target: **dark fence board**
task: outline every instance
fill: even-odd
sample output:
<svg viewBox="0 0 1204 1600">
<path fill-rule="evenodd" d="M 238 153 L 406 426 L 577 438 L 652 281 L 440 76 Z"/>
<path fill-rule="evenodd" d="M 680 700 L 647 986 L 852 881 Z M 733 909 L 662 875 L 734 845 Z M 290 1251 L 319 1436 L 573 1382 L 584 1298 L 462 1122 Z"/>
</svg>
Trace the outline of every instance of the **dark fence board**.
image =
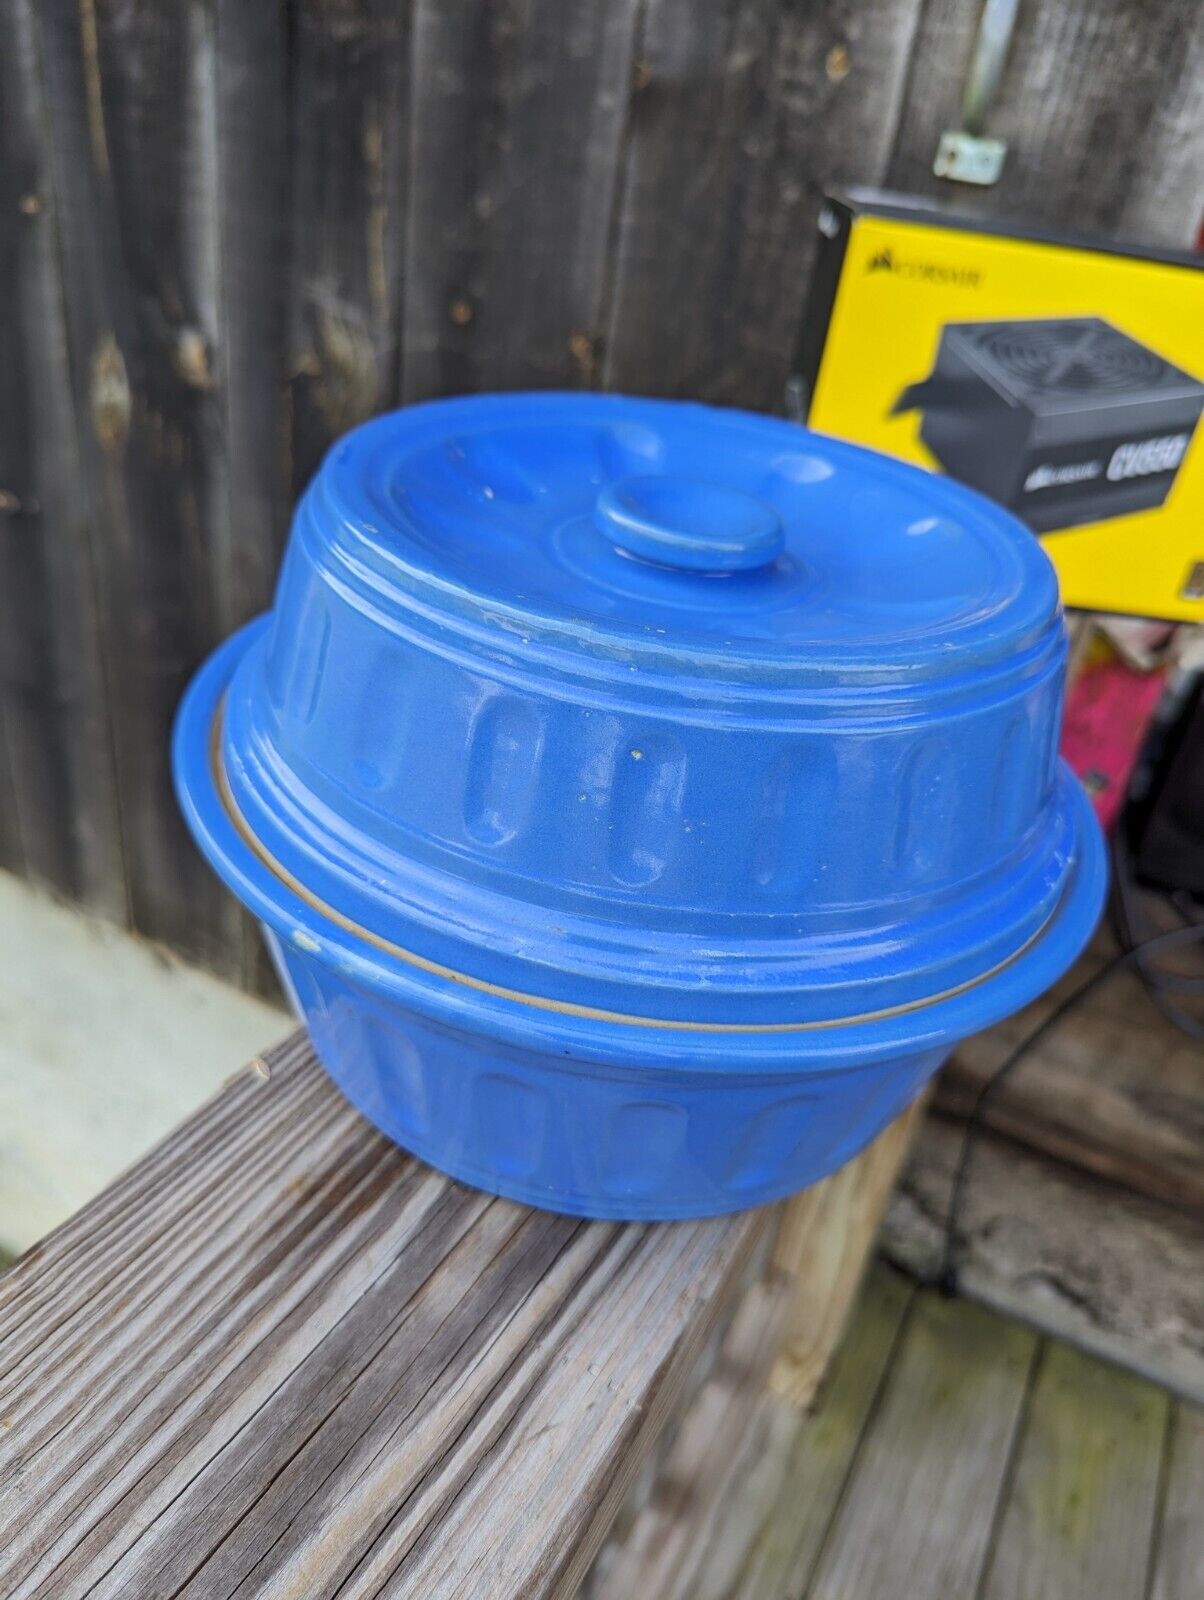
<svg viewBox="0 0 1204 1600">
<path fill-rule="evenodd" d="M 220 265 L 216 227 L 216 161 L 212 104 L 212 12 L 191 6 L 184 17 L 149 0 L 117 6 L 50 0 L 38 9 L 62 233 L 68 325 L 81 444 L 96 544 L 107 640 L 108 683 L 131 905 L 135 926 L 222 971 L 242 976 L 243 920 L 190 844 L 171 792 L 167 749 L 173 712 L 188 676 L 220 633 L 222 614 L 213 562 L 226 512 L 223 426 L 214 368 Z"/>
<path fill-rule="evenodd" d="M 416 12 L 402 391 L 407 401 L 450 392 L 495 388 L 583 386 L 593 381 L 602 319 L 606 258 L 629 87 L 637 11 L 636 0 L 501 0 L 469 0 L 450 6 L 440 0 L 419 0 Z"/>
<path fill-rule="evenodd" d="M 223 633 L 269 606 L 286 531 L 289 503 L 286 466 L 288 453 L 285 371 L 285 289 L 288 276 L 288 40 L 286 0 L 218 0 L 200 11 L 216 18 L 216 36 L 211 47 L 202 30 L 197 42 L 215 57 L 212 78 L 193 61 L 199 113 L 212 116 L 216 153 L 216 188 L 212 195 L 219 232 L 218 332 L 220 359 L 217 379 L 224 407 L 221 444 L 227 500 L 219 521 L 227 542 L 212 549 L 211 583 L 217 600 L 219 626 Z"/>
<path fill-rule="evenodd" d="M 650 0 L 637 73 L 626 186 L 618 235 L 617 277 L 605 370 L 607 387 L 778 409 L 790 367 L 813 254 L 819 195 L 826 184 L 881 179 L 889 155 L 919 0 L 839 0 L 803 7 L 772 0 Z"/>
<path fill-rule="evenodd" d="M 21 838 L 17 809 L 18 797 L 8 751 L 8 736 L 4 711 L 0 707 L 0 869 L 20 874 L 26 871 L 24 850 Z"/>
<path fill-rule="evenodd" d="M 1012 145 L 1001 185 L 984 193 L 934 179 L 930 167 L 940 130 L 957 120 L 980 7 L 965 0 L 261 0 L 37 0 L 0 0 L 6 50 L 0 257 L 0 492 L 0 866 L 23 871 L 229 975 L 263 983 L 257 942 L 190 844 L 171 796 L 167 752 L 171 718 L 188 675 L 221 636 L 269 601 L 292 500 L 339 432 L 401 398 L 523 386 L 604 387 L 779 409 L 807 291 L 819 197 L 826 185 L 882 180 L 978 209 L 1160 242 L 1186 243 L 1204 211 L 1204 11 L 1195 0 L 1068 0 L 1056 7 L 1025 3 L 993 125 Z"/>
<path fill-rule="evenodd" d="M 286 313 L 289 276 L 289 84 L 290 38 L 285 0 L 217 0 L 197 33 L 197 45 L 212 58 L 212 73 L 198 73 L 199 108 L 212 122 L 205 129 L 212 160 L 218 256 L 214 291 L 217 346 L 214 379 L 221 406 L 218 437 L 213 440 L 223 495 L 213 510 L 209 568 L 219 638 L 270 605 L 291 504 L 289 414 L 286 368 Z M 274 994 L 277 984 L 252 920 L 240 917 L 238 928 L 218 927 L 215 934 L 228 946 L 230 965 L 243 960 L 242 978 L 248 989 Z"/>
<path fill-rule="evenodd" d="M 0 372 L 0 690 L 6 746 L 12 765 L 0 818 L 0 863 L 23 867 L 38 882 L 118 921 L 126 919 L 126 897 L 85 496 L 70 387 L 56 238 L 56 212 L 39 88 L 40 77 L 30 0 L 5 0 L 0 10 L 5 47 L 0 58 L 0 338 L 4 359 Z"/>
<path fill-rule="evenodd" d="M 0 10 L 0 28 L 8 46 L 0 56 L 0 271 L 8 291 L 0 299 L 0 340 L 9 354 L 0 375 L 0 575 L 18 559 L 30 522 L 30 501 L 35 495 L 36 470 L 26 418 L 27 361 L 21 292 L 28 249 L 21 241 L 22 198 L 27 185 L 36 186 L 37 158 L 32 146 L 32 120 L 20 84 L 30 53 L 24 37 L 29 16 L 8 0 Z M 20 720 L 21 681 L 13 682 L 14 665 L 8 647 L 0 651 L 0 868 L 17 872 L 27 870 L 18 809 L 20 797 L 10 755 L 9 704 L 16 699 L 16 720 Z M 3 626 L 9 626 L 9 584 L 0 595 Z"/>
<path fill-rule="evenodd" d="M 888 175 L 891 186 L 944 197 L 965 210 L 1030 218 L 1056 227 L 1139 237 L 1150 243 L 1189 245 L 1204 212 L 1204 9 L 1194 0 L 1062 0 L 1058 5 L 1022 5 L 997 105 L 990 114 L 988 131 L 1010 141 L 1001 182 L 984 191 L 934 178 L 932 164 L 942 129 L 959 125 L 962 94 L 980 11 L 961 0 L 927 0 L 915 47 L 906 110 Z"/>
<path fill-rule="evenodd" d="M 1161 242 L 1176 246 L 1192 246 L 1204 221 L 1204 9 L 1194 0 L 1180 6 L 1181 26 L 1170 28 L 1170 49 L 1175 57 L 1175 70 L 1154 85 L 1154 102 L 1140 119 L 1140 167 L 1132 173 L 1123 209 L 1116 221 L 1117 233 L 1126 238 Z"/>
<path fill-rule="evenodd" d="M 289 286 L 289 369 L 292 398 L 292 488 L 301 491 L 330 443 L 345 430 L 396 401 L 400 353 L 401 268 L 404 236 L 411 6 L 407 0 L 301 0 L 296 11 L 292 69 L 291 208 L 291 278 Z"/>
</svg>

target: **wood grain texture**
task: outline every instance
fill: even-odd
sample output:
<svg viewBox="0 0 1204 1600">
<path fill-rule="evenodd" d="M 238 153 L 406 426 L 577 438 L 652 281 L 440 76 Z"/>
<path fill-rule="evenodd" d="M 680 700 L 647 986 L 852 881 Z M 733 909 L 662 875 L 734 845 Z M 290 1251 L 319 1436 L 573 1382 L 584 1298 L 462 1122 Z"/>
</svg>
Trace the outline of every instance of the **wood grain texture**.
<svg viewBox="0 0 1204 1600">
<path fill-rule="evenodd" d="M 1150 1600 L 1193 1600 L 1204 1592 L 1204 1467 L 1204 1410 L 1182 1404 L 1175 1408 L 1168 1445 L 1167 1477 L 1156 1538 Z"/>
<path fill-rule="evenodd" d="M 1018 1426 L 1036 1343 L 1033 1334 L 969 1304 L 926 1296 L 917 1303 L 879 1408 L 866 1435 L 857 1471 L 844 1497 L 808 1593 L 812 1600 L 847 1600 L 848 1595 L 889 1595 L 905 1573 L 908 1600 L 972 1595 L 987 1554 L 991 1508 L 1003 1489 L 1010 1449 Z"/>
<path fill-rule="evenodd" d="M 59 214 L 47 139 L 41 67 L 30 0 L 4 0 L 0 14 L 0 220 L 0 342 L 5 354 L 0 373 L 0 724 L 5 732 L 0 754 L 0 863 L 120 923 L 128 917 L 87 503 L 70 379 L 57 236 Z"/>
<path fill-rule="evenodd" d="M 213 102 L 214 14 L 208 6 L 190 4 L 182 15 L 145 0 L 114 6 L 53 0 L 36 8 L 60 226 L 72 380 L 103 615 L 106 677 L 132 920 L 138 929 L 237 977 L 243 970 L 241 915 L 193 849 L 172 797 L 167 754 L 171 721 L 183 684 L 222 631 L 226 574 L 214 568 L 228 514 L 217 362 L 221 268 L 216 219 L 217 160 Z"/>
<path fill-rule="evenodd" d="M 745 1466 L 736 1447 L 764 1389 L 765 1374 L 780 1338 L 786 1303 L 778 1283 L 758 1282 L 746 1293 L 715 1358 L 711 1375 L 691 1397 L 662 1460 L 656 1463 L 655 1490 L 634 1521 L 617 1560 L 610 1564 L 605 1583 L 586 1590 L 599 1595 L 650 1594 L 662 1600 L 671 1592 L 681 1593 L 682 1569 L 691 1562 L 712 1510 L 728 1501 Z"/>
<path fill-rule="evenodd" d="M 846 1342 L 837 1351 L 818 1411 L 812 1416 L 773 1391 L 762 1388 L 751 1407 L 732 1403 L 759 1369 L 739 1313 L 713 1380 L 691 1402 L 669 1456 L 646 1496 L 606 1542 L 580 1600 L 629 1600 L 633 1596 L 655 1596 L 657 1600 L 792 1600 L 806 1591 L 814 1564 L 853 1465 L 859 1443 L 893 1353 L 913 1290 L 905 1280 L 882 1267 L 871 1270 Z M 766 1327 L 765 1285 L 757 1285 L 742 1307 L 753 1326 Z"/>
<path fill-rule="evenodd" d="M 25 855 L 18 818 L 18 795 L 9 752 L 7 724 L 4 710 L 0 707 L 0 869 L 19 874 L 26 874 Z"/>
<path fill-rule="evenodd" d="M 384 0 L 303 0 L 294 10 L 290 88 L 292 105 L 290 146 L 291 218 L 288 288 L 288 364 L 292 401 L 292 490 L 300 493 L 333 439 L 367 417 L 395 403 L 398 393 L 409 126 L 409 81 L 412 4 Z"/>
<path fill-rule="evenodd" d="M 282 0 L 247 6 L 243 0 L 214 0 L 196 12 L 194 58 L 201 126 L 199 141 L 209 173 L 213 214 L 202 228 L 217 256 L 213 267 L 214 381 L 218 411 L 207 447 L 215 477 L 215 502 L 204 535 L 219 639 L 271 605 L 279 561 L 286 541 L 293 500 L 287 334 L 290 284 L 300 275 L 290 231 L 290 196 L 293 186 L 289 100 L 308 91 L 295 60 L 298 17 Z M 253 920 L 244 914 L 230 935 L 221 927 L 217 937 L 230 940 L 226 967 L 255 993 L 278 997 L 278 981 Z M 292 106 L 298 118 L 310 114 L 304 99 Z"/>
<path fill-rule="evenodd" d="M 1204 1216 L 1204 1051 L 1159 1014 L 1133 973 L 1118 973 L 1045 1037 L 1008 1076 L 985 1113 L 986 1125 L 1031 1148 L 1198 1216 Z M 952 1116 L 966 1116 L 984 1083 L 1010 1052 L 1046 1016 L 1058 997 L 1051 995 L 961 1046 L 936 1081 L 936 1108 Z M 1115 951 L 1110 940 L 1101 939 L 1096 950 L 1064 979 L 1058 995 L 1081 982 Z"/>
<path fill-rule="evenodd" d="M 638 0 L 614 0 L 602 7 L 590 0 L 469 0 L 450 6 L 435 0 L 416 0 L 402 388 L 406 400 L 479 389 L 582 387 L 593 382 L 600 334 L 608 243 L 631 74 Z"/>
<path fill-rule="evenodd" d="M 0 418 L 0 675 L 0 860 L 228 975 L 261 985 L 265 969 L 243 920 L 191 848 L 171 794 L 166 753 L 171 716 L 187 676 L 222 634 L 268 602 L 292 498 L 341 429 L 394 401 L 489 387 L 611 387 L 779 410 L 805 299 L 823 186 L 885 179 L 973 206 L 1159 242 L 1186 243 L 1204 208 L 1204 12 L 1190 0 L 1081 0 L 1024 8 L 996 120 L 1013 145 L 1002 184 L 984 195 L 931 177 L 935 139 L 957 112 L 979 8 L 957 0 L 536 0 L 182 0 L 4 0 L 5 69 Z M 1133 1162 L 1153 1183 L 1191 1184 L 1163 1117 L 1144 1107 Z M 1060 1111 L 1122 1118 L 1131 1107 L 1106 1084 L 1093 1104 L 1063 1102 Z"/>
<path fill-rule="evenodd" d="M 268 1081 L 252 1070 L 0 1280 L 0 1513 L 8 1534 L 0 1554 L 0 1593 L 16 1597 L 155 1596 L 534 1596 L 570 1594 L 772 1218 L 772 1212 L 666 1227 L 587 1224 L 526 1210 L 456 1186 L 381 1139 L 341 1100 L 298 1038 L 267 1057 Z"/>
<path fill-rule="evenodd" d="M 999 1523 L 992 1561 L 981 1594 L 985 1600 L 1140 1600 L 1145 1594 L 1169 1407 L 1168 1395 L 1151 1385 L 1060 1344 L 1046 1349 L 1033 1386 L 1005 1509 Z"/>
<path fill-rule="evenodd" d="M 812 1402 L 845 1326 L 886 1207 L 904 1161 L 925 1114 L 927 1095 L 922 1095 L 857 1159 L 823 1183 L 787 1201 L 774 1255 L 775 1266 L 794 1287 L 780 1349 L 769 1377 L 770 1387 L 799 1407 L 807 1407 Z"/>
<path fill-rule="evenodd" d="M 961 101 L 981 9 L 958 0 L 927 0 L 914 46 L 903 117 L 887 175 L 891 187 L 953 199 L 960 210 L 1033 219 L 1058 228 L 1111 234 L 1175 246 L 1190 246 L 1204 207 L 1204 14 L 1195 0 L 1061 0 L 1060 4 L 1022 6 L 997 104 L 989 115 L 987 131 L 1008 140 L 1009 152 L 999 184 L 985 191 L 935 178 L 931 168 L 942 129 L 959 126 Z"/>
<path fill-rule="evenodd" d="M 278 0 L 248 6 L 243 0 L 212 0 L 202 9 L 192 50 L 202 168 L 213 162 L 210 218 L 197 220 L 203 232 L 217 226 L 217 382 L 222 407 L 219 439 L 209 445 L 223 474 L 224 500 L 206 542 L 219 628 L 224 635 L 270 605 L 290 509 L 285 361 L 286 284 L 293 269 L 288 232 L 290 179 L 288 129 L 291 42 L 287 6 Z"/>
<path fill-rule="evenodd" d="M 926 1514 L 917 1507 L 916 1473 L 934 1496 L 951 1495 L 966 1468 L 967 1439 L 943 1412 L 962 1403 L 967 1340 L 948 1330 L 949 1304 L 876 1266 L 871 1273 L 826 1388 L 811 1413 L 803 1413 L 769 1390 L 732 1428 L 716 1398 L 743 1382 L 751 1341 L 728 1338 L 708 1385 L 694 1396 L 668 1459 L 632 1517 L 625 1510 L 596 1562 L 580 1600 L 814 1600 L 816 1558 L 840 1539 L 889 1554 L 865 1572 L 847 1570 L 843 1597 L 941 1594 L 991 1600 L 1069 1600 L 1089 1594 L 1106 1600 L 1181 1600 L 1204 1592 L 1204 1546 L 1200 1533 L 1204 1433 L 1199 1409 L 1174 1404 L 1164 1393 L 1066 1345 L 1039 1340 L 985 1312 L 973 1313 L 969 1349 L 996 1383 L 1012 1338 L 1028 1339 L 1032 1350 L 1015 1429 L 995 1434 L 994 1483 L 968 1485 L 958 1515 Z M 725 1494 L 713 1502 L 702 1486 L 722 1476 Z M 906 1566 L 924 1526 L 927 1539 L 917 1566 Z M 924 1326 L 933 1316 L 943 1324 L 941 1338 Z"/>
<path fill-rule="evenodd" d="M 607 387 L 780 410 L 817 237 L 815 221 L 824 185 L 881 179 L 889 155 L 920 0 L 826 0 L 821 5 L 783 5 L 777 0 L 649 0 L 640 48 L 614 266 L 615 279 L 604 370 Z"/>
<path fill-rule="evenodd" d="M 1153 1378 L 1189 1399 L 1204 1400 L 1204 1229 L 1198 1220 L 984 1133 L 976 1141 L 959 1225 L 961 1282 L 965 1294 Z M 962 1127 L 934 1116 L 924 1125 L 884 1221 L 883 1244 L 890 1258 L 925 1279 L 934 1274 L 941 1256 L 953 1172 L 961 1149 Z"/>
</svg>

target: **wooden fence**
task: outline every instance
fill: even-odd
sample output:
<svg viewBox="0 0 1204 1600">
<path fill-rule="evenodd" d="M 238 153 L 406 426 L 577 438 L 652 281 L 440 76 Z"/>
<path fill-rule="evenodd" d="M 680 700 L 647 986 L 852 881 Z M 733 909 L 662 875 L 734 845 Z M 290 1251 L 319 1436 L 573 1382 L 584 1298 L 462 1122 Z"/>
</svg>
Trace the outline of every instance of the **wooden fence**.
<svg viewBox="0 0 1204 1600">
<path fill-rule="evenodd" d="M 193 851 L 175 812 L 166 758 L 171 715 L 187 676 L 219 637 L 268 603 L 292 500 L 334 435 L 378 408 L 451 391 L 524 386 L 607 387 L 777 408 L 801 320 L 821 186 L 859 180 L 948 195 L 969 206 L 1155 242 L 1188 243 L 1204 207 L 1204 9 L 1194 0 L 1025 0 L 993 127 L 1012 145 L 1002 182 L 983 194 L 950 188 L 930 172 L 939 131 L 956 120 L 980 0 L 166 0 L 0 0 L 0 863 L 245 982 L 260 974 L 243 919 Z"/>
</svg>

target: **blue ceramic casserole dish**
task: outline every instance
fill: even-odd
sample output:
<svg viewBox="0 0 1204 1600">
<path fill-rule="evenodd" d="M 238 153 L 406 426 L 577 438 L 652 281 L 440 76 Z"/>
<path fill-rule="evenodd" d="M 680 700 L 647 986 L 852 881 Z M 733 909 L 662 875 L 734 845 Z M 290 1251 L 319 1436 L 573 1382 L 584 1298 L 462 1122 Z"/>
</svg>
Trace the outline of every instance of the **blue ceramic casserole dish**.
<svg viewBox="0 0 1204 1600">
<path fill-rule="evenodd" d="M 848 1159 L 904 1107 L 958 1041 L 1031 1001 L 1077 957 L 1097 921 L 1106 881 L 1102 844 L 1087 798 L 1057 755 L 1066 649 L 1054 571 L 1036 541 L 1012 516 L 957 484 L 763 416 L 621 397 L 549 394 L 474 397 L 419 405 L 362 426 L 334 447 L 299 506 L 273 609 L 227 642 L 198 674 L 180 710 L 173 751 L 179 800 L 202 851 L 262 924 L 283 982 L 332 1078 L 363 1113 L 399 1143 L 464 1181 L 538 1206 L 587 1216 L 673 1219 L 758 1205 L 810 1184 Z"/>
</svg>

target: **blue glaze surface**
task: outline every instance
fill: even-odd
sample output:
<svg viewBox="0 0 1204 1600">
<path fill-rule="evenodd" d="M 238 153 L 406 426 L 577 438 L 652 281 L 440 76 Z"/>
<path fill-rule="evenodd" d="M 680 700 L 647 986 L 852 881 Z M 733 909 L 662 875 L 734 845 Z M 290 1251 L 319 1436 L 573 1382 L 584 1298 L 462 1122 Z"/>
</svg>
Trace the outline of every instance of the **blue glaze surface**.
<svg viewBox="0 0 1204 1600">
<path fill-rule="evenodd" d="M 1102 849 L 1089 808 L 1056 754 L 1066 650 L 1053 572 L 1032 536 L 1008 515 L 957 485 L 768 418 L 617 397 L 539 395 L 444 401 L 382 418 L 337 444 L 299 508 L 273 612 L 220 651 L 189 693 L 176 736 L 177 781 L 187 816 L 211 861 L 275 934 L 275 949 L 329 1068 L 354 1101 L 397 1139 L 471 1182 L 585 1214 L 669 1216 L 755 1203 L 812 1180 L 882 1125 L 957 1039 L 1032 998 L 1071 961 L 1094 926 L 1103 892 Z M 604 1123 L 602 1095 L 628 1162 L 568 1148 Z M 461 1118 L 436 1090 L 453 1070 L 449 1050 L 483 1107 Z M 719 1153 L 712 1116 L 776 1153 L 760 1161 Z M 533 1176 L 502 1150 L 505 1106 L 539 1158 Z M 219 757 L 241 834 L 214 786 L 208 745 L 221 701 Z M 371 1048 L 347 1018 L 372 1014 Z M 406 1106 L 429 1105 L 424 1132 Z M 496 1064 L 503 1041 L 521 1066 Z"/>
<path fill-rule="evenodd" d="M 719 573 L 754 570 L 776 562 L 786 549 L 782 517 L 764 500 L 748 492 L 703 479 L 645 474 L 604 482 L 595 500 L 594 517 L 595 527 L 615 549 L 678 572 Z"/>
</svg>

